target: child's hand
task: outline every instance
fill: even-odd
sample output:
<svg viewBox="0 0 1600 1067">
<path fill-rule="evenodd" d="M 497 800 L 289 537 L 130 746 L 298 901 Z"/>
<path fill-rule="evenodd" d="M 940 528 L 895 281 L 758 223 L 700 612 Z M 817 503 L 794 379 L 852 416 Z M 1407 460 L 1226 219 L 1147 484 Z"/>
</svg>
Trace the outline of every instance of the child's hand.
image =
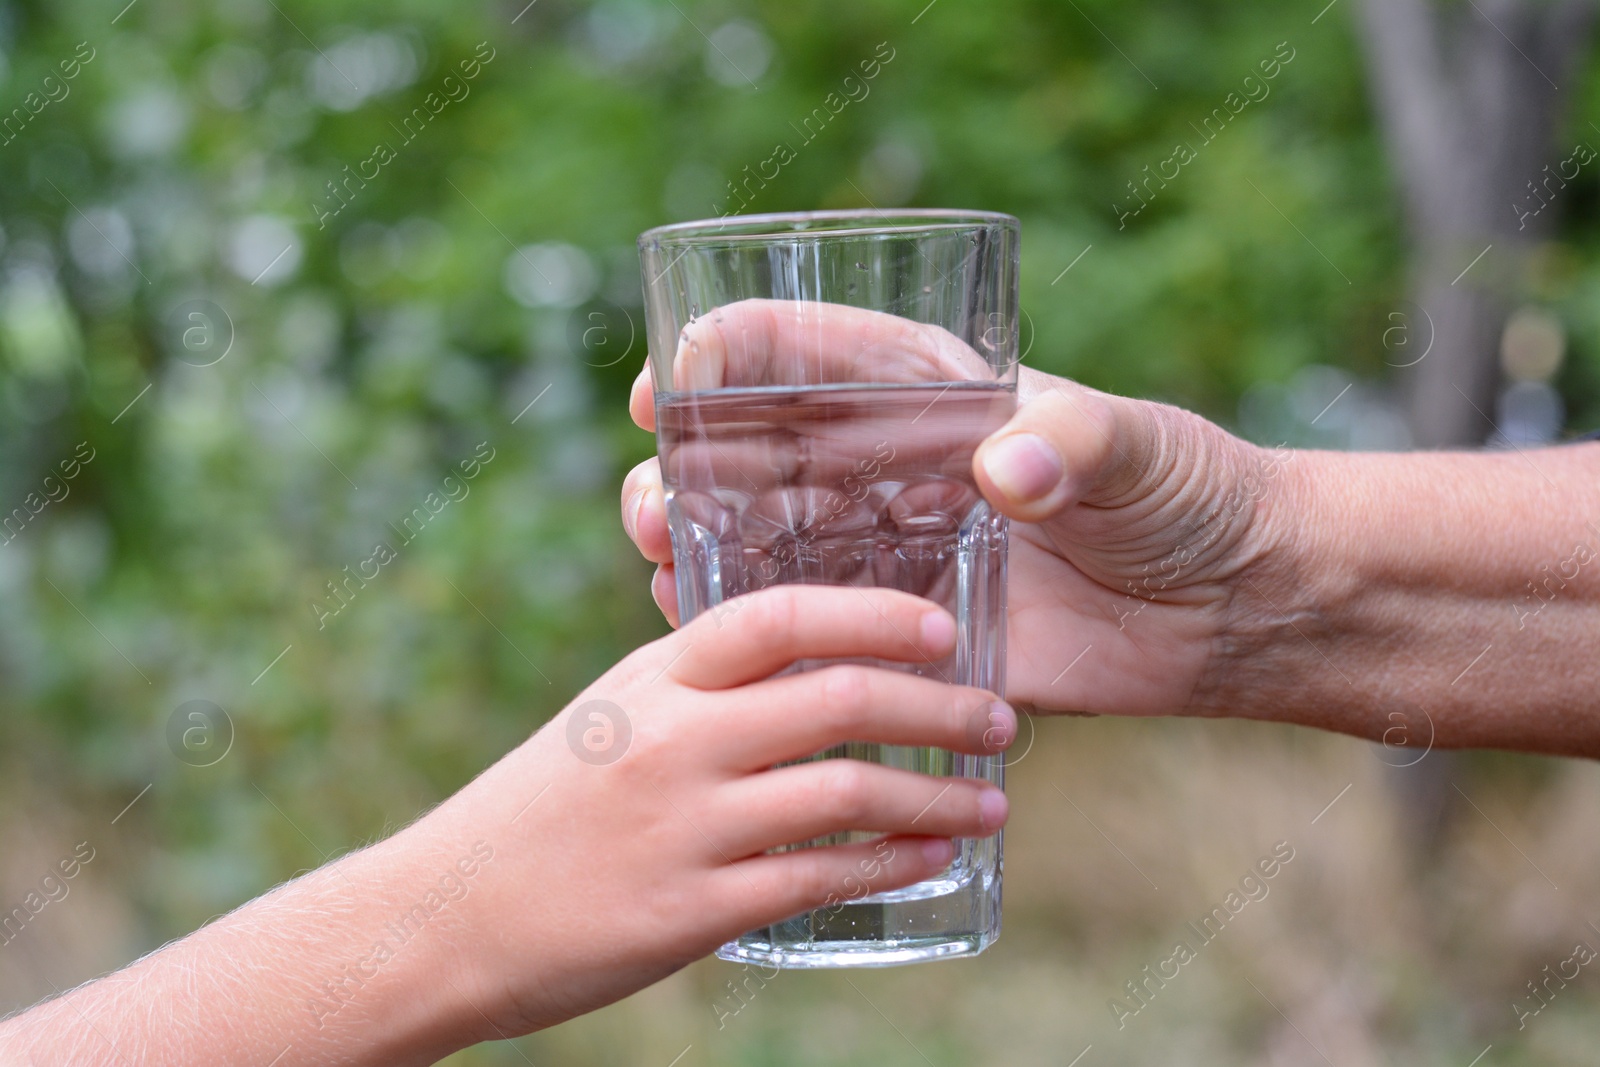
<svg viewBox="0 0 1600 1067">
<path fill-rule="evenodd" d="M 768 769 L 848 741 L 930 746 L 983 755 L 1004 750 L 1017 734 L 1015 714 L 992 694 L 886 669 L 844 665 L 772 678 L 797 659 L 866 656 L 909 662 L 937 659 L 951 651 L 956 631 L 948 613 L 922 599 L 887 590 L 787 586 L 740 598 L 628 656 L 518 749 L 405 833 L 448 862 L 482 840 L 494 857 L 479 863 L 445 935 L 453 941 L 449 969 L 461 976 L 462 1018 L 478 1040 L 505 1037 L 544 1027 L 626 996 L 749 930 L 827 903 L 910 884 L 938 873 L 953 857 L 951 838 L 989 835 L 1005 822 L 1008 802 L 997 788 L 969 779 L 943 779 L 844 758 Z M 847 829 L 884 833 L 884 841 L 767 855 L 772 848 Z"/>
<path fill-rule="evenodd" d="M 799 659 L 860 656 L 914 662 L 945 656 L 954 642 L 953 619 L 930 602 L 889 590 L 788 587 L 740 598 L 621 661 L 537 734 L 431 813 L 397 835 L 307 873 L 123 969 L 0 1022 L 0 1061 L 50 1065 L 119 1060 L 173 1066 L 271 1061 L 277 1067 L 422 1067 L 476 1041 L 520 1035 L 627 996 L 744 932 L 819 906 L 921 881 L 949 864 L 952 837 L 993 834 L 1007 817 L 1006 797 L 985 782 L 935 778 L 845 758 L 767 769 L 851 740 L 994 753 L 1016 737 L 1016 715 L 991 695 L 891 670 L 849 666 L 771 678 Z M 774 847 L 848 829 L 889 835 L 865 844 L 766 855 Z M 175 1004 L 208 1005 L 213 1011 L 174 1011 Z"/>
</svg>

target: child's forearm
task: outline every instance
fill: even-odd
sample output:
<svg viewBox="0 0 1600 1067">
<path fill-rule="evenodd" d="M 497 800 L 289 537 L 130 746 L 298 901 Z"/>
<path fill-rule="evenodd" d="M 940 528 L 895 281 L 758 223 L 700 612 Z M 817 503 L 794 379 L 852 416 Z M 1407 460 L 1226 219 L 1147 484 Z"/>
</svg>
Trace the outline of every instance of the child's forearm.
<svg viewBox="0 0 1600 1067">
<path fill-rule="evenodd" d="M 450 955 L 451 906 L 428 910 L 443 872 L 454 869 L 458 858 L 405 833 L 298 878 L 116 973 L 68 992 L 0 1024 L 0 1063 L 54 1067 L 89 1063 L 141 1065 L 386 1065 L 429 1064 L 472 1041 L 466 994 Z"/>
<path fill-rule="evenodd" d="M 1017 737 L 1016 714 L 991 693 L 884 668 L 845 665 L 772 678 L 791 662 L 858 657 L 930 663 L 954 650 L 955 619 L 926 600 L 891 590 L 786 587 L 753 594 L 721 620 L 710 615 L 626 657 L 519 747 L 402 833 L 296 880 L 121 971 L 0 1023 L 0 1066 L 73 1067 L 84 1063 L 176 1067 L 430 1064 L 476 1041 L 521 1036 L 630 995 L 742 933 L 838 900 L 840 892 L 893 890 L 933 876 L 951 863 L 957 838 L 988 836 L 1006 821 L 1006 797 L 983 779 L 941 778 L 859 761 L 829 760 L 771 769 L 852 741 L 945 748 L 971 755 L 997 755 Z M 785 846 L 844 831 L 870 831 L 874 841 L 788 852 Z M 619 730 L 599 753 L 577 740 L 592 718 L 605 715 Z"/>
</svg>

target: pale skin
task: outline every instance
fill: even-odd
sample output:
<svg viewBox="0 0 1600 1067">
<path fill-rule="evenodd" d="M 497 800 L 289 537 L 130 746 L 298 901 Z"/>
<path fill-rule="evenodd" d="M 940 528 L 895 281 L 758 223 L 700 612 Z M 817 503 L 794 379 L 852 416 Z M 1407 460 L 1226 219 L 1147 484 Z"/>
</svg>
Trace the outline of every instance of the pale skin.
<svg viewBox="0 0 1600 1067">
<path fill-rule="evenodd" d="M 1046 713 L 1236 716 L 1315 726 L 1396 744 L 1517 749 L 1559 755 L 1600 756 L 1600 443 L 1492 453 L 1355 454 L 1259 448 L 1178 407 L 1106 394 L 1022 367 L 1017 415 L 978 449 L 972 469 L 984 497 L 1013 520 L 1009 577 L 1008 698 L 1028 710 Z M 900 365 L 962 365 L 944 331 L 854 309 L 813 304 L 800 315 L 773 301 L 753 301 L 718 309 L 686 330 L 678 359 L 745 368 L 772 361 L 779 352 L 804 361 L 897 350 L 917 353 Z M 623 525 L 647 559 L 659 564 L 652 591 L 670 622 L 679 618 L 659 463 L 650 459 L 629 473 L 622 492 Z M 642 429 L 655 428 L 651 378 L 643 371 L 634 385 L 630 411 Z"/>
<path fill-rule="evenodd" d="M 849 759 L 773 767 L 851 740 L 933 746 L 977 754 L 1001 752 L 1017 737 L 1016 714 L 993 694 L 883 668 L 844 666 L 773 677 L 799 658 L 862 657 L 916 663 L 945 657 L 955 645 L 955 621 L 942 609 L 903 592 L 788 587 L 743 597 L 624 658 L 536 734 L 448 800 L 396 835 L 292 881 L 124 969 L 0 1022 L 0 1063 L 54 1067 L 86 1063 L 172 1065 L 422 1065 L 482 1040 L 519 1036 L 615 1001 L 668 975 L 749 929 L 933 876 L 949 863 L 954 839 L 992 835 L 1007 819 L 1006 796 L 987 782 L 927 776 Z M 771 854 L 773 848 L 847 829 L 880 835 L 862 844 Z"/>
</svg>

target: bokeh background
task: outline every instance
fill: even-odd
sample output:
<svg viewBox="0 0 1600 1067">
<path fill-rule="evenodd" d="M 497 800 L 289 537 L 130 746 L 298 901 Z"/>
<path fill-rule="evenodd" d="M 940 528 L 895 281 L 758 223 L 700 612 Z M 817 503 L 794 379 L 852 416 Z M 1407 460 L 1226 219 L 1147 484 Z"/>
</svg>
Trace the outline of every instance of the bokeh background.
<svg viewBox="0 0 1600 1067">
<path fill-rule="evenodd" d="M 0 906 L 9 911 L 81 840 L 96 851 L 69 891 L 0 948 L 0 1008 L 14 1008 L 118 966 L 308 867 L 404 823 L 517 743 L 626 650 L 665 631 L 615 513 L 621 475 L 654 446 L 624 415 L 626 389 L 644 357 L 635 235 L 651 225 L 736 211 L 921 205 L 997 209 L 1023 219 L 1027 363 L 1098 386 L 1187 405 L 1257 441 L 1336 448 L 1524 447 L 1600 424 L 1600 88 L 1589 54 L 1594 5 L 1574 0 L 1314 0 L 1307 2 L 1048 0 L 649 0 L 462 2 L 307 0 L 0 2 L 0 561 Z M 1045 720 L 1013 757 L 1005 937 L 981 959 L 869 974 L 786 974 L 766 983 L 709 960 L 626 1002 L 543 1034 L 459 1053 L 450 1064 L 1337 1064 L 1582 1064 L 1600 1044 L 1600 982 L 1585 969 L 1518 1026 L 1531 983 L 1600 936 L 1600 772 L 1585 762 L 1430 752 L 1415 720 L 1384 746 L 1256 723 Z M 1114 999 L 1280 841 L 1295 858 L 1198 958 L 1119 1028 Z M 493 460 L 347 604 L 327 591 L 485 442 Z M 779 143 L 795 153 L 769 180 Z"/>
</svg>

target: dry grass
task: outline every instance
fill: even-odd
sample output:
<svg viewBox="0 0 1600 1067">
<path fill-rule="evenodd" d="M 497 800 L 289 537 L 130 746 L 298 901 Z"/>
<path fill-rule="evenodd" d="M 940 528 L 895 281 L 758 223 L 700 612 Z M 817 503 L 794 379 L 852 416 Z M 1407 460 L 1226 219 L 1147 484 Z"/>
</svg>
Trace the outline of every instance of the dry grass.
<svg viewBox="0 0 1600 1067">
<path fill-rule="evenodd" d="M 1113 1064 L 1396 1064 L 1465 1067 L 1491 1044 L 1480 1064 L 1593 1064 L 1600 1041 L 1600 982 L 1586 968 L 1519 1032 L 1512 1005 L 1545 965 L 1566 959 L 1580 938 L 1599 950 L 1600 898 L 1600 769 L 1593 764 L 1488 754 L 1431 754 L 1407 772 L 1385 766 L 1383 748 L 1347 739 L 1249 723 L 1057 719 L 1040 723 L 1036 742 L 1010 773 L 1015 816 L 1008 832 L 1004 937 L 980 959 L 865 973 L 781 973 L 719 1031 L 714 1006 L 737 967 L 707 960 L 621 1004 L 518 1043 L 469 1050 L 447 1061 L 456 1067 L 523 1063 L 655 1067 L 707 1065 L 898 1064 L 1069 1064 L 1089 1045 L 1079 1067 Z M 72 898 L 0 953 L 0 993 L 20 1004 L 118 962 L 144 940 L 118 876 L 140 857 L 103 853 L 73 885 Z M 1154 966 L 1203 914 L 1280 842 L 1288 842 L 1295 856 L 1230 923 L 1120 1028 L 1108 1004 L 1147 964 Z M 51 863 L 74 818 L 33 801 L 9 838 L 0 887 L 10 900 Z"/>
</svg>

